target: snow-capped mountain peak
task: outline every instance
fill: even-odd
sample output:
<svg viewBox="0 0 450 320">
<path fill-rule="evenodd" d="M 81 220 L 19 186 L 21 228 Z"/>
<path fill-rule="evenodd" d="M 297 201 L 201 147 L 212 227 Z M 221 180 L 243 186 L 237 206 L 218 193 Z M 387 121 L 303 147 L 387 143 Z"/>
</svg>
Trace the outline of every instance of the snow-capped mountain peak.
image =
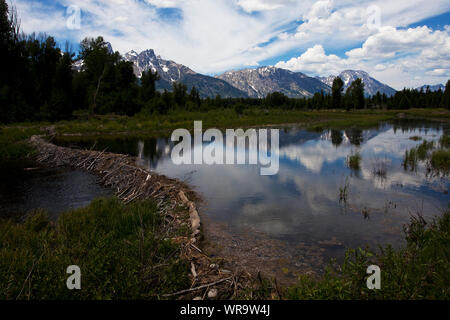
<svg viewBox="0 0 450 320">
<path fill-rule="evenodd" d="M 199 74 L 187 67 L 170 60 L 163 60 L 160 55 L 156 55 L 153 49 L 149 49 L 138 53 L 131 51 L 124 55 L 124 59 L 133 63 L 134 71 L 137 77 L 141 77 L 143 72 L 146 71 L 151 70 L 158 73 L 161 79 L 157 83 L 157 88 L 161 90 L 164 89 L 171 90 L 173 82 L 180 82 L 185 84 L 189 90 L 194 86 L 199 90 L 201 96 L 206 97 L 206 96 L 213 97 L 220 95 L 224 97 L 245 97 L 245 94 L 239 90 L 231 86 L 224 81 L 211 77 Z"/>
<path fill-rule="evenodd" d="M 276 91 L 281 92 L 290 97 L 309 97 L 318 92 L 323 91 L 327 93 L 331 91 L 329 86 L 314 78 L 309 77 L 302 73 L 298 73 L 272 66 L 266 66 L 255 69 L 247 69 L 235 71 L 228 71 L 216 77 L 225 81 L 242 91 L 246 92 L 248 96 L 258 98 L 264 98 L 268 94 Z"/>
<path fill-rule="evenodd" d="M 373 78 L 366 72 L 362 70 L 344 70 L 338 75 L 344 83 L 344 93 L 352 83 L 354 81 L 358 78 L 360 78 L 364 84 L 364 87 L 366 96 L 370 96 L 374 95 L 378 92 L 386 94 L 387 96 L 391 96 L 395 94 L 396 90 L 384 84 Z M 331 75 L 327 77 L 318 77 L 321 81 L 331 87 L 334 80 L 336 76 Z"/>
</svg>

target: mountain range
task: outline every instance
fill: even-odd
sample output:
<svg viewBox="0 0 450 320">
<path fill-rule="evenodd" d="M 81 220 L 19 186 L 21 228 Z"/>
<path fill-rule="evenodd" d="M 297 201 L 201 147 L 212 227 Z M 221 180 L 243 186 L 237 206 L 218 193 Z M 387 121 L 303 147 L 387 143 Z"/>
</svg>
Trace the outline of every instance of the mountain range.
<svg viewBox="0 0 450 320">
<path fill-rule="evenodd" d="M 223 97 L 245 97 L 248 95 L 224 81 L 216 78 L 200 74 L 185 66 L 169 60 L 165 60 L 160 57 L 155 55 L 154 50 L 150 49 L 138 53 L 134 51 L 130 51 L 123 56 L 124 60 L 133 62 L 133 66 L 135 75 L 140 78 L 143 72 L 150 70 L 158 72 L 160 79 L 157 83 L 157 89 L 162 90 L 166 89 L 171 91 L 173 82 L 180 82 L 186 85 L 189 91 L 194 86 L 198 89 L 201 97 L 213 97 L 220 95 Z"/>
<path fill-rule="evenodd" d="M 425 92 L 428 87 L 430 91 L 434 92 L 440 90 L 445 91 L 445 85 L 441 84 L 438 84 L 434 85 L 424 85 L 415 89 L 418 91 L 423 90 Z"/>
<path fill-rule="evenodd" d="M 249 97 L 258 98 L 264 98 L 270 93 L 276 91 L 280 92 L 291 98 L 310 97 L 317 92 L 331 93 L 330 86 L 315 78 L 306 75 L 300 72 L 294 72 L 287 70 L 274 67 L 261 67 L 256 69 L 247 69 L 236 71 L 230 71 L 215 77 L 226 81 L 231 85 L 246 93 Z"/>
<path fill-rule="evenodd" d="M 194 85 L 198 90 L 202 98 L 220 96 L 226 98 L 238 98 L 242 97 L 263 98 L 268 94 L 276 91 L 281 92 L 292 98 L 310 97 L 319 92 L 330 93 L 333 80 L 337 77 L 333 75 L 326 77 L 312 77 L 300 72 L 295 72 L 271 66 L 261 67 L 254 69 L 246 69 L 234 71 L 229 71 L 214 77 L 198 73 L 186 66 L 170 60 L 166 60 L 155 54 L 154 50 L 148 49 L 139 53 L 133 50 L 126 53 L 122 56 L 123 60 L 132 62 L 135 75 L 140 78 L 143 72 L 149 70 L 158 72 L 160 79 L 156 85 L 158 90 L 172 90 L 172 82 L 180 82 L 186 85 L 189 91 Z M 397 91 L 371 77 L 367 72 L 360 70 L 346 70 L 337 75 L 344 81 L 344 91 L 348 88 L 355 79 L 361 78 L 365 85 L 365 93 L 367 97 L 379 92 L 391 97 Z M 80 70 L 84 62 L 79 60 L 74 63 L 74 69 Z M 437 86 L 430 86 L 431 90 L 438 90 Z M 111 44 L 107 44 L 108 50 L 112 52 Z"/>
</svg>

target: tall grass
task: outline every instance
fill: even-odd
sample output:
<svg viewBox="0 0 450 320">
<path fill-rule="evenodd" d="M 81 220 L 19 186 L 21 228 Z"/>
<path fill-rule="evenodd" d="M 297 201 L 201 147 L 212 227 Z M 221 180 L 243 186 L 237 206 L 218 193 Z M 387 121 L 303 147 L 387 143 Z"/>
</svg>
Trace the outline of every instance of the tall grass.
<svg viewBox="0 0 450 320">
<path fill-rule="evenodd" d="M 405 151 L 405 155 L 403 161 L 403 165 L 405 170 L 409 169 L 413 171 L 416 170 L 419 161 L 426 161 L 428 165 L 428 170 L 437 173 L 441 173 L 445 175 L 448 175 L 450 171 L 450 140 L 449 135 L 444 134 L 440 139 L 438 143 L 426 141 L 426 139 L 423 143 L 416 147 Z"/>
<path fill-rule="evenodd" d="M 436 146 L 434 142 L 430 141 L 424 140 L 420 145 L 414 148 L 405 151 L 405 155 L 403 161 L 403 166 L 405 170 L 409 169 L 414 172 L 417 168 L 418 162 L 427 160 L 430 156 L 430 152 Z"/>
<path fill-rule="evenodd" d="M 430 163 L 432 168 L 439 171 L 445 173 L 443 174 L 448 174 L 450 171 L 450 150 L 448 149 L 440 149 L 442 150 L 437 150 L 432 153 L 431 156 Z"/>
<path fill-rule="evenodd" d="M 6 128 L 0 128 L 0 170 L 4 171 L 21 167 L 28 165 L 32 162 L 32 157 L 34 152 L 33 148 L 25 141 L 33 134 L 37 134 L 38 130 L 32 127 L 8 127 Z"/>
<path fill-rule="evenodd" d="M 154 203 L 145 201 L 126 206 L 116 199 L 99 199 L 92 202 L 88 207 L 65 213 L 55 223 L 51 222 L 45 212 L 38 211 L 28 217 L 25 223 L 19 224 L 9 221 L 0 222 L 0 299 L 159 299 L 162 294 L 176 291 L 187 286 L 187 264 L 180 256 L 180 246 L 169 240 L 176 235 L 165 229 L 164 218 Z M 67 277 L 66 268 L 71 265 L 78 265 L 81 269 L 81 290 L 68 290 L 66 286 Z"/>
</svg>

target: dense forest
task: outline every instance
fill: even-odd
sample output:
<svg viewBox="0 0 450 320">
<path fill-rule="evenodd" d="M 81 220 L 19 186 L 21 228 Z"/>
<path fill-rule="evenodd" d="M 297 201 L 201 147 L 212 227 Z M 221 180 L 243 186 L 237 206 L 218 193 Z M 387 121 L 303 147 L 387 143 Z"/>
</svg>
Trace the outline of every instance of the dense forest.
<svg viewBox="0 0 450 320">
<path fill-rule="evenodd" d="M 312 97 L 296 99 L 290 98 L 279 92 L 270 93 L 265 99 L 241 98 L 235 99 L 219 97 L 202 99 L 196 87 L 188 88 L 182 83 L 174 83 L 171 91 L 157 92 L 155 82 L 159 80 L 158 74 L 151 71 L 144 72 L 140 80 L 134 75 L 132 63 L 124 61 L 118 52 L 112 52 L 102 37 L 83 39 L 76 56 L 67 43 L 62 50 L 53 37 L 42 34 L 27 35 L 21 32 L 18 16 L 14 8 L 9 8 L 5 0 L 0 0 L 0 62 L 2 71 L 0 77 L 0 122 L 5 123 L 29 121 L 54 121 L 72 118 L 76 110 L 90 116 L 109 113 L 132 115 L 137 113 L 150 114 L 154 113 L 165 114 L 176 110 L 203 111 L 220 108 L 234 108 L 238 114 L 248 107 L 299 109 L 343 109 L 347 110 L 369 108 L 397 109 L 443 107 L 450 108 L 450 80 L 446 85 L 445 91 L 421 91 L 405 89 L 390 97 L 379 93 L 367 99 L 364 94 L 364 83 L 359 79 L 355 80 L 344 94 L 342 80 L 338 78 L 333 82 L 331 95 L 317 93 Z M 74 68 L 74 61 L 83 60 L 81 68 Z"/>
</svg>

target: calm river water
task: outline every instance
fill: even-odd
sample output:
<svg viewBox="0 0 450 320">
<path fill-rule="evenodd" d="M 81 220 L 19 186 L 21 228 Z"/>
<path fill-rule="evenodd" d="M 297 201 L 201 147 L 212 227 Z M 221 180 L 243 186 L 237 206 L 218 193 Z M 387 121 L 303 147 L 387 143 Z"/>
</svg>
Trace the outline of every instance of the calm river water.
<svg viewBox="0 0 450 320">
<path fill-rule="evenodd" d="M 442 135 L 450 129 L 448 125 L 433 123 L 412 121 L 380 125 L 378 129 L 364 130 L 353 129 L 343 130 L 326 130 L 322 132 L 309 132 L 294 126 L 282 128 L 280 132 L 280 168 L 277 175 L 262 177 L 258 166 L 246 165 L 174 165 L 170 156 L 174 144 L 166 137 L 144 139 L 134 138 L 96 139 L 95 149 L 137 155 L 141 164 L 160 173 L 186 181 L 206 199 L 202 212 L 215 221 L 223 222 L 235 230 L 255 230 L 291 245 L 299 243 L 318 243 L 341 248 L 383 244 L 389 243 L 397 246 L 403 243 L 402 226 L 408 222 L 411 214 L 422 213 L 426 218 L 435 215 L 448 207 L 450 198 L 448 194 L 450 183 L 448 177 L 428 173 L 426 162 L 420 162 L 415 171 L 405 170 L 402 164 L 405 151 L 417 146 L 424 141 L 438 141 Z M 349 169 L 346 157 L 357 152 L 361 155 L 360 170 Z M 74 141 L 59 144 L 92 148 L 94 141 Z M 346 190 L 345 202 L 341 197 L 341 190 Z M 412 140 L 413 135 L 421 137 L 420 141 Z"/>
</svg>

